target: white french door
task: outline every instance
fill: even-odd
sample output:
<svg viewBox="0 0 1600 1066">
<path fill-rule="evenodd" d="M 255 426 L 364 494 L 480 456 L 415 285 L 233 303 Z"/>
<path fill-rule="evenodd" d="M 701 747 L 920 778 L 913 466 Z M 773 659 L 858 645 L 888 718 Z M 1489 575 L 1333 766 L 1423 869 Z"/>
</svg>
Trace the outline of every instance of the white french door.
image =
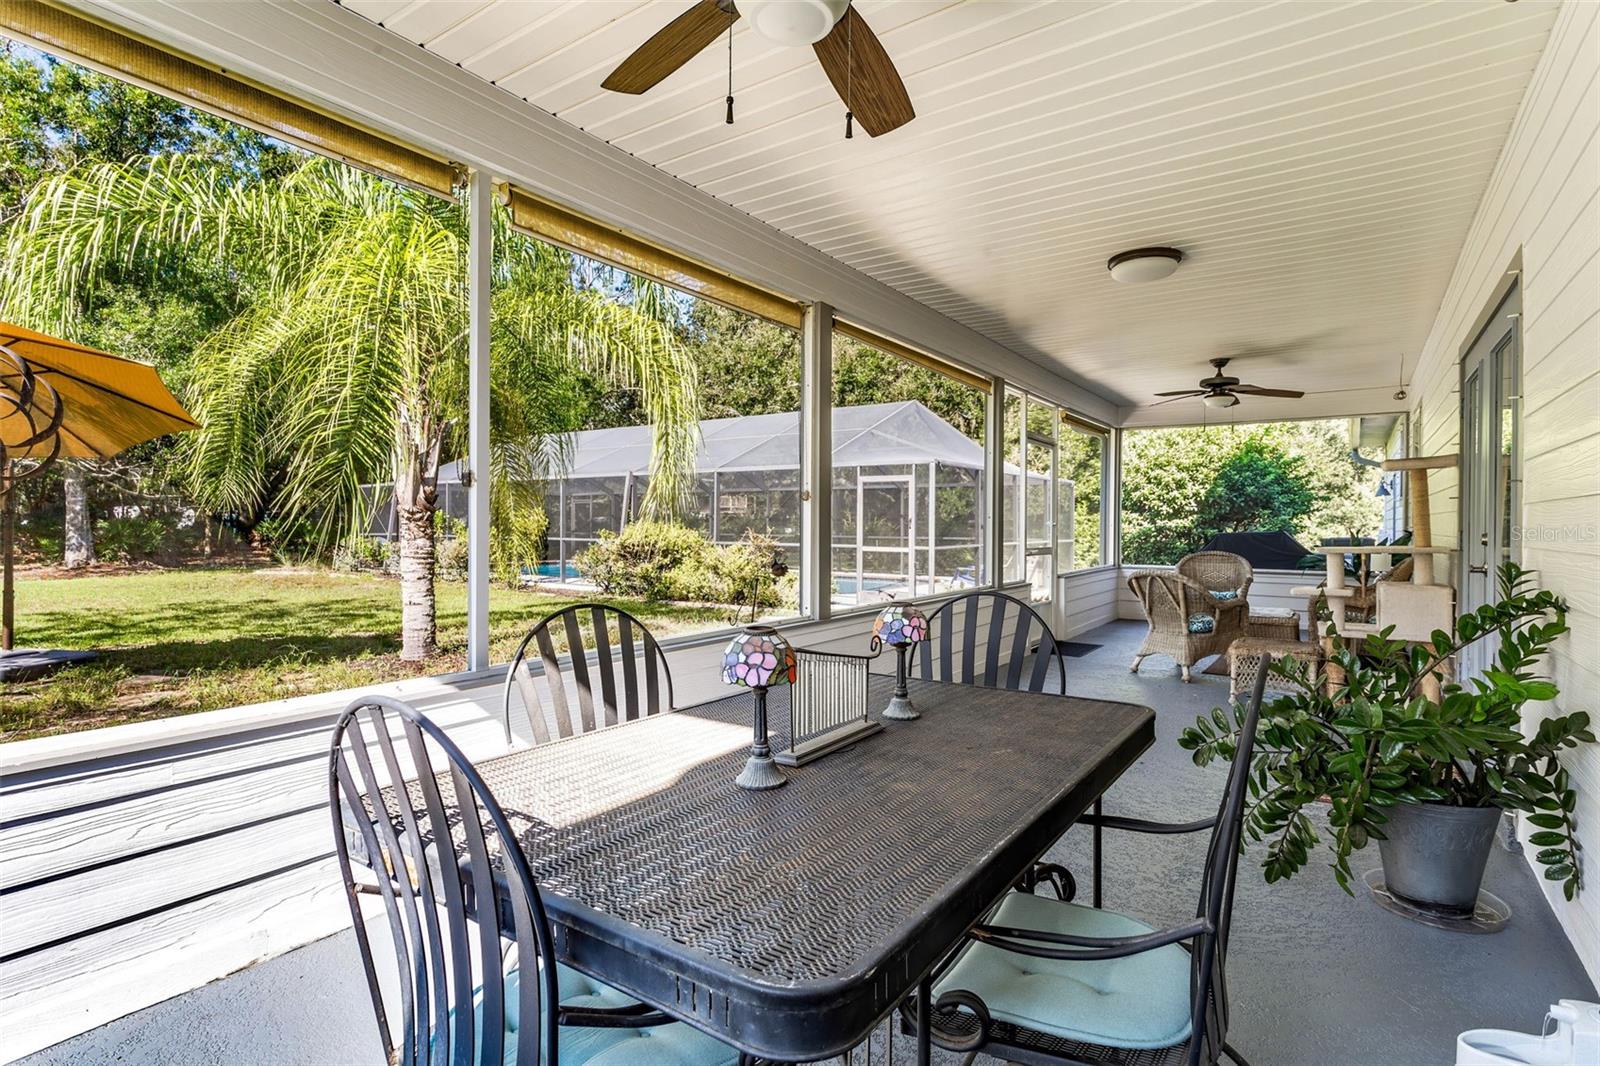
<svg viewBox="0 0 1600 1066">
<path fill-rule="evenodd" d="M 1512 287 L 1463 359 L 1461 393 L 1461 532 L 1458 613 L 1467 613 L 1498 598 L 1498 570 L 1504 562 L 1520 560 L 1517 531 L 1520 520 L 1520 416 L 1521 384 L 1520 345 L 1520 286 Z M 1486 639 L 1464 652 L 1458 667 L 1463 680 L 1479 675 L 1498 650 Z"/>
</svg>

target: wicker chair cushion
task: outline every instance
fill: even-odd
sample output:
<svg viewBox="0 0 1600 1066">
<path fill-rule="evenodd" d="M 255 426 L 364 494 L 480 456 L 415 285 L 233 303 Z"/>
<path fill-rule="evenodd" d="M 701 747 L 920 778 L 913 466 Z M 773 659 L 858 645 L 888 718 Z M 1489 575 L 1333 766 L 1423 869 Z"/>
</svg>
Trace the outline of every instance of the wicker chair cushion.
<svg viewBox="0 0 1600 1066">
<path fill-rule="evenodd" d="M 933 990 L 935 997 L 952 989 L 965 989 L 980 997 L 996 1020 L 1070 1040 L 1129 1049 L 1166 1047 L 1186 1040 L 1190 1033 L 1190 956 L 1176 943 L 1111 960 L 1065 961 L 1019 955 L 980 943 L 973 943 Z M 1136 936 L 1152 931 L 1146 924 L 1118 913 L 1023 893 L 1010 893 L 988 924 L 1094 937 Z"/>
<path fill-rule="evenodd" d="M 1202 614 L 1193 614 L 1188 618 L 1187 625 L 1189 633 L 1202 634 L 1214 632 L 1216 625 L 1216 619 L 1210 615 Z"/>
<path fill-rule="evenodd" d="M 1238 590 L 1209 590 L 1212 597 L 1218 600 L 1227 601 L 1238 599 L 1239 595 Z"/>
<path fill-rule="evenodd" d="M 632 1066 L 643 1063 L 662 1066 L 735 1066 L 739 1058 L 735 1050 L 681 1022 L 639 1029 L 567 1026 L 559 1029 L 560 1062 L 590 1066 Z M 561 964 L 558 968 L 558 992 L 563 1005 L 599 1008 L 626 1007 L 638 1002 L 624 993 L 593 980 Z M 519 971 L 511 969 L 505 979 L 507 1009 L 504 1066 L 517 1066 L 516 1035 L 520 1026 L 518 996 Z M 436 1047 L 433 1059 L 442 1061 L 449 1056 L 447 1047 Z M 475 1005 L 477 1031 L 482 1031 L 482 1001 Z"/>
</svg>

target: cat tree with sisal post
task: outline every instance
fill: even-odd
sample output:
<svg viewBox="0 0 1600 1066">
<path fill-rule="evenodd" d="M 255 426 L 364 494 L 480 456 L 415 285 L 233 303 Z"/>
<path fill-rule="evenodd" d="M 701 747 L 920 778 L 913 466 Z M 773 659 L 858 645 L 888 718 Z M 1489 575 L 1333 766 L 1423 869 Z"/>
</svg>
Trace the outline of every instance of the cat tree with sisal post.
<svg viewBox="0 0 1600 1066">
<path fill-rule="evenodd" d="M 1327 574 L 1323 588 L 1302 587 L 1291 590 L 1297 595 L 1326 596 L 1338 639 L 1359 640 L 1392 627 L 1391 639 L 1419 642 L 1429 642 L 1435 630 L 1450 630 L 1454 622 L 1454 590 L 1449 584 L 1436 582 L 1434 557 L 1449 554 L 1453 550 L 1432 545 L 1428 471 L 1455 467 L 1459 461 L 1456 454 L 1394 459 L 1382 463 L 1384 471 L 1404 471 L 1408 476 L 1408 516 L 1412 530 L 1411 545 L 1356 546 L 1321 546 L 1312 550 L 1325 556 Z M 1373 621 L 1347 619 L 1344 604 L 1357 591 L 1346 585 L 1345 555 L 1409 555 L 1414 559 L 1410 581 L 1377 581 L 1375 611 Z M 1424 692 L 1437 700 L 1439 688 L 1437 680 L 1424 686 Z M 1324 642 L 1331 652 L 1332 638 Z"/>
</svg>

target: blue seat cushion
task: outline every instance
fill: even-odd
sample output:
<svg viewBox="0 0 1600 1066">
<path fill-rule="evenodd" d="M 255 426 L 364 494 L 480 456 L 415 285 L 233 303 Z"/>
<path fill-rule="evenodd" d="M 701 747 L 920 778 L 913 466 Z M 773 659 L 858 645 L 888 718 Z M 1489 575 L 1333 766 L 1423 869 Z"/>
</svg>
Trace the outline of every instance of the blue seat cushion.
<svg viewBox="0 0 1600 1066">
<path fill-rule="evenodd" d="M 637 1029 L 565 1026 L 559 1030 L 560 1062 L 565 1066 L 736 1066 L 738 1054 L 733 1048 L 679 1021 L 668 1024 Z M 558 965 L 557 976 L 558 994 L 562 1005 L 601 1008 L 627 1007 L 639 1001 L 563 965 Z M 520 973 L 514 968 L 505 975 L 506 1023 L 504 1066 L 517 1066 L 517 1035 L 520 1025 L 518 997 Z M 475 1003 L 476 1020 L 481 1027 L 482 1009 L 481 998 Z"/>
<path fill-rule="evenodd" d="M 1189 632 L 1199 634 L 1210 633 L 1215 630 L 1216 621 L 1214 617 L 1204 614 L 1193 614 L 1188 618 L 1187 627 Z"/>
<path fill-rule="evenodd" d="M 1216 599 L 1226 601 L 1238 599 L 1239 595 L 1238 590 L 1210 590 L 1210 594 Z"/>
<path fill-rule="evenodd" d="M 992 1018 L 1041 1033 L 1097 1045 L 1133 1049 L 1169 1047 L 1190 1037 L 1190 954 L 1175 943 L 1113 960 L 1067 961 L 1026 956 L 981 943 L 971 943 L 935 988 L 934 995 L 961 988 L 983 999 Z M 1152 931 L 1150 926 L 1119 913 L 1014 891 L 1007 896 L 987 924 L 1089 937 L 1134 937 Z"/>
</svg>

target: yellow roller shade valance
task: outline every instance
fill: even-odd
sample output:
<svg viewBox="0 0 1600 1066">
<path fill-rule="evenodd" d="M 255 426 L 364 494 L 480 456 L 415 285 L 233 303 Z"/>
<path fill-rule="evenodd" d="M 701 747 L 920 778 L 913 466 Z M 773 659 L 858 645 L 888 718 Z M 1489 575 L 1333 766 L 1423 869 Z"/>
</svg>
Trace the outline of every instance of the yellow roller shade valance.
<svg viewBox="0 0 1600 1066">
<path fill-rule="evenodd" d="M 1079 418 L 1064 410 L 1060 413 L 1062 423 L 1077 431 L 1088 435 L 1104 437 L 1108 435 L 1110 430 Z"/>
<path fill-rule="evenodd" d="M 163 48 L 39 0 L 0 0 L 0 32 L 62 59 L 79 63 L 316 152 L 447 198 L 453 198 L 457 177 L 454 165 L 274 93 L 232 75 L 175 54 Z"/>
<path fill-rule="evenodd" d="M 727 306 L 797 329 L 802 325 L 804 309 L 800 302 L 769 292 L 716 269 L 591 219 L 512 186 L 508 193 L 514 227 L 544 241 Z"/>
<path fill-rule="evenodd" d="M 992 387 L 990 380 L 938 357 L 920 351 L 845 321 L 835 320 L 834 327 L 836 331 L 879 350 L 892 354 L 909 362 L 936 371 L 988 394 Z"/>
</svg>

